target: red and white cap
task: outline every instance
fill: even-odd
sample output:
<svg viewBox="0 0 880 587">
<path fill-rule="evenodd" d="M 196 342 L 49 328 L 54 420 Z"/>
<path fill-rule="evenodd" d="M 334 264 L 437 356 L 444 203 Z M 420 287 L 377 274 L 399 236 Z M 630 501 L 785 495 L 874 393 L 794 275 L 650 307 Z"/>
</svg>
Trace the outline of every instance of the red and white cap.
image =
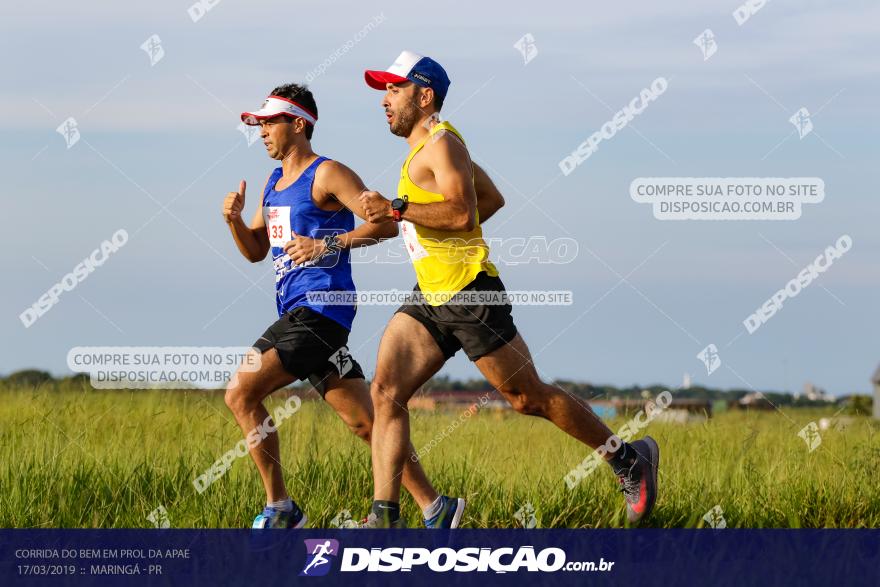
<svg viewBox="0 0 880 587">
<path fill-rule="evenodd" d="M 259 110 L 252 112 L 242 112 L 241 119 L 245 124 L 253 126 L 259 125 L 261 121 L 281 115 L 292 117 L 301 117 L 314 126 L 317 121 L 317 116 L 301 105 L 287 98 L 274 95 L 270 95 L 264 102 Z"/>
</svg>

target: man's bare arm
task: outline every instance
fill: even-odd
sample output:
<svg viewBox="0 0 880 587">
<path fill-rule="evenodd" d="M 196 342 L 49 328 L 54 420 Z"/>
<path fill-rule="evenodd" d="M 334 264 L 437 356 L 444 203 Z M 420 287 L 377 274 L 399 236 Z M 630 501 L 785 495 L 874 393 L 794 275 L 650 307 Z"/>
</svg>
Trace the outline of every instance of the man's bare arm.
<svg viewBox="0 0 880 587">
<path fill-rule="evenodd" d="M 238 192 L 229 192 L 224 202 L 223 213 L 237 247 L 243 256 L 252 262 L 258 262 L 264 259 L 270 250 L 270 245 L 262 213 L 262 194 L 250 226 L 246 225 L 242 218 L 242 214 L 245 202 L 246 181 L 242 180 Z"/>
<path fill-rule="evenodd" d="M 424 162 L 435 177 L 438 192 L 443 195 L 444 201 L 422 204 L 410 203 L 402 215 L 403 219 L 431 229 L 454 231 L 471 231 L 476 225 L 477 197 L 473 179 L 473 166 L 466 148 L 457 137 L 445 134 L 427 148 Z"/>
<path fill-rule="evenodd" d="M 322 167 L 327 167 L 325 174 L 326 180 L 322 181 L 322 186 L 328 193 L 333 194 L 337 201 L 363 220 L 367 221 L 359 197 L 367 189 L 360 177 L 352 170 L 346 166 L 336 161 L 326 162 Z M 393 223 L 380 225 L 364 222 L 351 231 L 338 236 L 343 248 L 352 248 L 371 245 L 398 235 L 398 226 Z"/>
<path fill-rule="evenodd" d="M 471 231 L 475 225 L 475 213 L 478 209 L 481 224 L 504 205 L 504 198 L 483 169 L 472 163 L 464 144 L 453 135 L 446 135 L 441 137 L 427 149 L 425 162 L 434 175 L 439 191 L 444 197 L 444 201 L 425 204 L 409 203 L 402 216 L 406 220 L 428 228 L 455 231 Z M 367 218 L 372 223 L 386 223 L 391 221 L 392 215 L 389 201 L 376 192 L 366 192 L 361 198 Z"/>
<path fill-rule="evenodd" d="M 360 177 L 345 165 L 335 161 L 329 161 L 319 166 L 315 181 L 315 188 L 324 194 L 331 195 L 340 203 L 359 217 L 366 220 L 359 196 L 366 191 L 364 184 Z M 350 231 L 337 235 L 338 242 L 343 249 L 373 245 L 398 235 L 398 226 L 393 223 L 376 224 L 368 222 L 364 222 Z M 287 254 L 298 264 L 318 258 L 328 251 L 323 239 L 314 239 L 301 235 L 293 235 L 290 241 L 283 246 Z"/>
<path fill-rule="evenodd" d="M 479 220 L 482 225 L 501 208 L 505 203 L 503 196 L 485 171 L 478 165 L 474 162 L 474 181 L 477 198 L 477 207 L 479 215 Z"/>
<path fill-rule="evenodd" d="M 416 224 L 429 228 L 454 231 L 472 231 L 476 223 L 477 198 L 473 175 L 473 166 L 466 148 L 457 137 L 445 133 L 427 149 L 426 165 L 434 175 L 438 191 L 445 198 L 442 202 L 423 204 L 409 204 L 402 217 Z"/>
</svg>

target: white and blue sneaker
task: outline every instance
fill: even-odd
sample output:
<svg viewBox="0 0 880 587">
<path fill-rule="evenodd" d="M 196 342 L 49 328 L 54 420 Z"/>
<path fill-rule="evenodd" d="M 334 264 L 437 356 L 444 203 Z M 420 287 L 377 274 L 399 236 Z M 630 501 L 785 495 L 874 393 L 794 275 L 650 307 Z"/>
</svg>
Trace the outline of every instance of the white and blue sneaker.
<svg viewBox="0 0 880 587">
<path fill-rule="evenodd" d="M 441 504 L 441 509 L 437 514 L 429 519 L 424 520 L 425 527 L 429 529 L 453 529 L 458 527 L 467 501 L 462 498 L 454 498 L 446 496 L 440 496 Z"/>
<path fill-rule="evenodd" d="M 307 521 L 307 517 L 295 503 L 291 511 L 286 511 L 267 506 L 264 509 L 255 519 L 252 526 L 253 529 L 259 529 L 282 528 L 296 529 L 303 528 Z"/>
</svg>

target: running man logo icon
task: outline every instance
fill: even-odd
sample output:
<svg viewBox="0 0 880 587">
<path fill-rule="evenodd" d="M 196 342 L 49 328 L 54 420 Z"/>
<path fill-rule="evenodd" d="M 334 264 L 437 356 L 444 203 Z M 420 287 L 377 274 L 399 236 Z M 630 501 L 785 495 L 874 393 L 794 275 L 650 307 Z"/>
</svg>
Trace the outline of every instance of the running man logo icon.
<svg viewBox="0 0 880 587">
<path fill-rule="evenodd" d="M 809 452 L 812 452 L 822 444 L 821 436 L 819 432 L 819 428 L 815 421 L 809 423 L 802 429 L 798 432 L 798 436 L 802 438 L 806 444 Z"/>
<path fill-rule="evenodd" d="M 717 52 L 717 45 L 714 34 L 711 29 L 705 29 L 698 37 L 694 39 L 693 43 L 701 49 L 704 61 L 706 61 Z"/>
<path fill-rule="evenodd" d="M 155 528 L 170 528 L 170 520 L 168 516 L 168 513 L 164 506 L 161 505 L 154 510 L 147 516 L 147 520 L 154 524 Z"/>
<path fill-rule="evenodd" d="M 260 135 L 260 126 L 251 126 L 247 125 L 242 122 L 238 124 L 237 128 L 244 136 L 246 140 L 248 148 L 256 142 Z"/>
<path fill-rule="evenodd" d="M 155 65 L 164 57 L 165 53 L 161 43 L 161 38 L 155 34 L 148 38 L 145 42 L 140 45 L 141 49 L 145 51 L 149 57 L 151 67 Z"/>
<path fill-rule="evenodd" d="M 524 60 L 524 65 L 526 65 L 537 56 L 538 52 L 534 37 L 531 33 L 527 33 L 517 41 L 513 46 L 515 48 L 520 52 Z"/>
<path fill-rule="evenodd" d="M 338 556 L 339 550 L 339 544 L 337 540 L 331 539 L 304 539 L 307 555 L 306 564 L 299 576 L 307 576 L 312 577 L 325 575 L 329 572 L 331 559 L 328 557 L 334 557 Z"/>
<path fill-rule="evenodd" d="M 444 121 L 440 114 L 441 113 L 433 112 L 422 124 L 423 128 L 429 131 L 437 124 L 439 124 Z M 431 135 L 431 142 L 436 143 L 440 138 L 448 133 L 448 130 L 443 129 Z"/>
<path fill-rule="evenodd" d="M 723 511 L 720 505 L 715 505 L 712 509 L 707 512 L 703 517 L 704 522 L 710 527 L 714 529 L 722 529 L 727 527 L 726 519 L 724 518 Z"/>
<path fill-rule="evenodd" d="M 711 375 L 721 364 L 721 360 L 716 345 L 712 344 L 708 344 L 696 357 L 703 362 L 707 370 L 707 375 Z"/>
<path fill-rule="evenodd" d="M 62 124 L 57 127 L 56 131 L 64 137 L 66 144 L 68 150 L 80 140 L 80 132 L 78 129 L 78 122 L 72 117 L 68 117 Z"/>
<path fill-rule="evenodd" d="M 533 529 L 537 527 L 538 523 L 536 515 L 536 510 L 531 502 L 526 502 L 514 515 L 514 517 L 524 529 Z"/>
<path fill-rule="evenodd" d="M 357 522 L 352 517 L 350 510 L 344 509 L 339 512 L 330 522 L 330 527 L 335 528 L 357 528 L 358 526 Z"/>
<path fill-rule="evenodd" d="M 340 376 L 344 376 L 353 366 L 353 359 L 346 345 L 335 351 L 330 360 L 336 367 Z"/>
<path fill-rule="evenodd" d="M 802 107 L 793 115 L 788 120 L 797 128 L 799 139 L 803 139 L 806 136 L 813 130 L 813 126 L 809 111 L 804 107 Z"/>
</svg>

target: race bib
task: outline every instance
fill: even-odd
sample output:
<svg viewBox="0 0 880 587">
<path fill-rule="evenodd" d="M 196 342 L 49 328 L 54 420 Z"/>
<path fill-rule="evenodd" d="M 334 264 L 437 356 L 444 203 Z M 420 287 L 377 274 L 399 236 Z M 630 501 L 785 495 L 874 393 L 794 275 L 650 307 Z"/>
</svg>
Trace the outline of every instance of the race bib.
<svg viewBox="0 0 880 587">
<path fill-rule="evenodd" d="M 290 206 L 263 206 L 263 212 L 264 222 L 266 226 L 271 247 L 281 247 L 291 240 Z"/>
<path fill-rule="evenodd" d="M 411 222 L 404 220 L 400 222 L 407 251 L 412 261 L 416 261 L 429 255 L 429 254 L 419 241 L 418 238 L 415 227 Z"/>
</svg>

